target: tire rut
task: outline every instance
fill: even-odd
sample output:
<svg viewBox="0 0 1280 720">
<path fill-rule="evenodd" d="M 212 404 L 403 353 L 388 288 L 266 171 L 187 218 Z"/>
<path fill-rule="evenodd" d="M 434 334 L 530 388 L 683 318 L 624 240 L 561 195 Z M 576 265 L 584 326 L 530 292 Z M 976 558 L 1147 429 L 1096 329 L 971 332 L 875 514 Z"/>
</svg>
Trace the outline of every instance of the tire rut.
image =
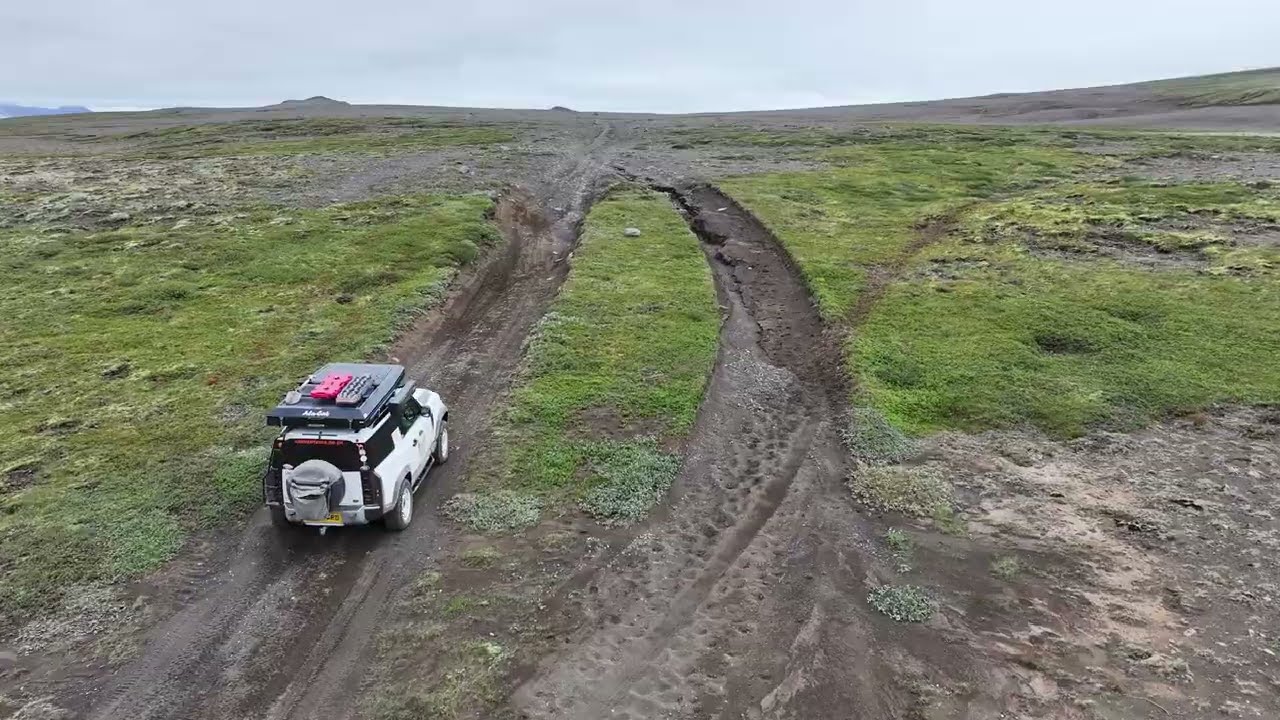
<svg viewBox="0 0 1280 720">
<path fill-rule="evenodd" d="M 507 251 L 494 253 L 466 278 L 441 309 L 424 319 L 399 341 L 392 355 L 408 366 L 411 377 L 442 392 L 450 404 L 456 441 L 450 463 L 433 472 L 417 502 L 418 520 L 404 534 L 390 535 L 376 527 L 348 529 L 325 537 L 298 533 L 282 545 L 261 511 L 253 517 L 223 569 L 208 579 L 196 598 L 151 633 L 142 656 L 116 675 L 88 714 L 94 720 L 162 718 L 350 718 L 379 623 L 406 583 L 427 568 L 451 541 L 435 511 L 464 475 L 471 449 L 485 438 L 490 414 L 520 360 L 524 340 L 567 275 L 565 259 L 575 243 L 578 226 L 597 194 L 612 151 L 609 125 L 604 126 L 557 175 L 560 182 L 539 195 L 515 189 L 499 199 L 495 217 L 507 242 Z M 542 209 L 554 205 L 567 208 L 559 217 L 548 218 Z"/>
<path fill-rule="evenodd" d="M 574 609 L 585 621 L 566 641 L 564 648 L 547 658 L 512 693 L 515 709 L 531 718 L 595 718 L 711 717 L 731 703 L 726 690 L 739 672 L 725 665 L 723 647 L 744 636 L 766 636 L 759 611 L 778 591 L 802 524 L 797 516 L 817 494 L 840 493 L 845 461 L 836 424 L 844 415 L 846 384 L 839 363 L 839 338 L 824 327 L 802 279 L 782 247 L 755 218 L 713 187 L 666 188 L 703 244 L 725 312 L 718 359 L 673 492 L 671 507 L 586 583 L 586 593 L 566 588 L 563 604 L 574 606 L 573 595 L 586 597 Z M 752 687 L 746 690 L 756 708 L 772 688 Z M 835 501 L 851 512 L 847 497 Z"/>
</svg>

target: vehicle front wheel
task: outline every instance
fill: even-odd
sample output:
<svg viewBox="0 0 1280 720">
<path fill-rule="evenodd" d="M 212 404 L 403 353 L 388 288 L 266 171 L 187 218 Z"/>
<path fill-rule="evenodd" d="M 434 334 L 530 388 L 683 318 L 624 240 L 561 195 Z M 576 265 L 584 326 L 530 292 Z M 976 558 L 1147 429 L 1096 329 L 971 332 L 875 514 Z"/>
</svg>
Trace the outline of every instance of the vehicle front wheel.
<svg viewBox="0 0 1280 720">
<path fill-rule="evenodd" d="M 446 463 L 449 455 L 449 447 L 448 426 L 447 422 L 443 423 L 434 454 L 434 460 L 437 465 Z"/>
<path fill-rule="evenodd" d="M 388 529 L 398 531 L 406 529 L 411 524 L 413 513 L 413 504 L 412 483 L 407 479 L 403 484 L 397 504 L 385 518 L 385 524 Z"/>
</svg>

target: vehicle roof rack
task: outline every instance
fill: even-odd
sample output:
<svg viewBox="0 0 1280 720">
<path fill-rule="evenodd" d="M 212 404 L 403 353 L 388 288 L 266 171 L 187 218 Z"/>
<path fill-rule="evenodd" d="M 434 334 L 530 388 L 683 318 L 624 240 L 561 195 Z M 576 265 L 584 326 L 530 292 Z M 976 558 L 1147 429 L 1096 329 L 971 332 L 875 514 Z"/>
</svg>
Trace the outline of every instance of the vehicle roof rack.
<svg viewBox="0 0 1280 720">
<path fill-rule="evenodd" d="M 309 427 L 357 429 L 374 425 L 387 412 L 396 389 L 404 385 L 406 370 L 400 365 L 348 363 L 331 363 L 322 367 L 306 379 L 266 415 L 267 425 L 285 427 Z"/>
</svg>

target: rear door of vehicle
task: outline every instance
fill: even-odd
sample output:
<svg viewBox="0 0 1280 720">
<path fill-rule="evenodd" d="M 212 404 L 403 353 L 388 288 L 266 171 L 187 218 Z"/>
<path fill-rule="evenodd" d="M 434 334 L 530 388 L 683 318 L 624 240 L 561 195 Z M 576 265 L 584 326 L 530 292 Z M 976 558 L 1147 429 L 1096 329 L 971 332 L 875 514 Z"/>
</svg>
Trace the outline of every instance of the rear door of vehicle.
<svg viewBox="0 0 1280 720">
<path fill-rule="evenodd" d="M 404 401 L 401 409 L 400 420 L 400 428 L 405 440 L 409 444 L 408 451 L 412 459 L 413 475 L 416 480 L 427 466 L 432 448 L 432 436 L 429 432 L 434 428 L 429 414 L 424 414 L 423 409 L 416 399 L 411 396 Z"/>
<path fill-rule="evenodd" d="M 349 506 L 361 504 L 362 500 L 359 451 L 356 443 L 351 440 L 327 437 L 322 432 L 315 435 L 292 436 L 285 439 L 281 452 L 282 464 L 296 466 L 308 460 L 315 459 L 329 462 L 342 472 L 345 487 L 341 504 Z"/>
</svg>

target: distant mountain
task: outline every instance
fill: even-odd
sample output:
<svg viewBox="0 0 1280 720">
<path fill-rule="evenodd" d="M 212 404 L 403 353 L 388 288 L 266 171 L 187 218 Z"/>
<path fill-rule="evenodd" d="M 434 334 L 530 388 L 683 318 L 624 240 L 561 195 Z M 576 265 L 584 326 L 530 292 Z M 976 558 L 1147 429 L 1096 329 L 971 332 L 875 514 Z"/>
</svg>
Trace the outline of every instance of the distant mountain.
<svg viewBox="0 0 1280 720">
<path fill-rule="evenodd" d="M 315 96 L 302 100 L 294 99 L 286 100 L 274 106 L 267 107 L 286 108 L 301 108 L 318 109 L 329 108 L 348 107 L 351 105 L 344 101 L 335 100 L 324 96 Z"/>
<path fill-rule="evenodd" d="M 87 113 L 92 112 L 89 108 L 81 106 L 63 106 L 52 108 L 25 106 L 0 102 L 0 118 L 66 114 Z"/>
</svg>

